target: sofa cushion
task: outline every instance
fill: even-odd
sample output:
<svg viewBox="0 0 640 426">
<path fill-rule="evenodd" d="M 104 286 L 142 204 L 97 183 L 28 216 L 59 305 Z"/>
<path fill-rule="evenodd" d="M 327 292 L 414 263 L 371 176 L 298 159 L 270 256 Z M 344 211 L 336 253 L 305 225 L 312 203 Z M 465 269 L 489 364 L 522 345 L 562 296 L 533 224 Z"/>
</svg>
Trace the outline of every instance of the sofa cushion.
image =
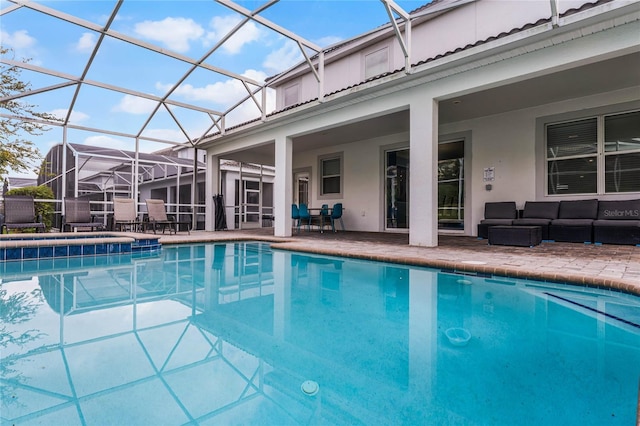
<svg viewBox="0 0 640 426">
<path fill-rule="evenodd" d="M 564 200 L 560 201 L 558 219 L 596 219 L 598 212 L 598 199 L 591 199 L 589 200 Z"/>
<path fill-rule="evenodd" d="M 629 227 L 631 228 L 636 227 L 640 227 L 640 220 L 610 220 L 604 219 L 606 220 L 595 220 L 593 223 L 594 226 L 603 227 Z"/>
<path fill-rule="evenodd" d="M 556 226 L 562 226 L 566 227 L 577 226 L 588 226 L 593 224 L 594 220 L 592 219 L 556 219 L 551 221 L 551 225 Z"/>
<path fill-rule="evenodd" d="M 513 221 L 513 225 L 520 226 L 545 226 L 550 224 L 551 223 L 551 219 L 532 218 L 525 218 L 521 219 L 517 219 Z"/>
<path fill-rule="evenodd" d="M 597 218 L 600 220 L 621 220 L 625 221 L 630 220 L 640 220 L 640 199 L 634 200 L 600 201 L 598 207 L 598 214 Z"/>
<path fill-rule="evenodd" d="M 479 223 L 486 225 L 512 225 L 513 220 L 511 219 L 484 219 Z"/>
<path fill-rule="evenodd" d="M 555 219 L 558 218 L 558 214 L 560 203 L 556 201 L 554 202 L 536 202 L 526 201 L 523 213 L 523 218 Z"/>
<path fill-rule="evenodd" d="M 515 219 L 517 216 L 516 202 L 487 202 L 485 205 L 484 219 Z"/>
</svg>

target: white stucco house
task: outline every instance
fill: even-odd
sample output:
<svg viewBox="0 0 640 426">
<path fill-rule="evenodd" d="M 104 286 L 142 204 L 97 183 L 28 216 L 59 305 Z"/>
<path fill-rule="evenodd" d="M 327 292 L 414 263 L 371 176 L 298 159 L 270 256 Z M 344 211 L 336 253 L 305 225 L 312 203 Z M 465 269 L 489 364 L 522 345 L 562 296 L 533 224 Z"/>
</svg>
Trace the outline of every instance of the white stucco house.
<svg viewBox="0 0 640 426">
<path fill-rule="evenodd" d="M 410 245 L 437 246 L 439 232 L 475 235 L 477 223 L 482 219 L 485 201 L 515 201 L 521 209 L 525 201 L 592 198 L 605 199 L 640 198 L 640 2 L 632 0 L 568 1 L 545 0 L 507 1 L 482 0 L 472 1 L 436 0 L 408 14 L 392 8 L 400 18 L 391 23 L 329 48 L 269 81 L 277 94 L 277 110 L 264 118 L 228 129 L 204 140 L 199 147 L 207 150 L 207 203 L 219 187 L 219 158 L 274 165 L 275 236 L 291 235 L 290 205 L 298 201 L 301 181 L 306 185 L 310 206 L 343 202 L 346 230 L 382 232 L 408 232 Z M 209 213 L 205 228 L 212 229 L 214 219 Z"/>
</svg>

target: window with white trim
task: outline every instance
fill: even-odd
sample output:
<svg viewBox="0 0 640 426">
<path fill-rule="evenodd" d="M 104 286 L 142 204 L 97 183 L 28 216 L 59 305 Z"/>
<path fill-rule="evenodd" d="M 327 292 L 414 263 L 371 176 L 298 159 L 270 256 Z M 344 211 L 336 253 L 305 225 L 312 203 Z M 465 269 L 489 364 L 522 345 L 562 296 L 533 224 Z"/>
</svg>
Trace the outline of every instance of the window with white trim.
<svg viewBox="0 0 640 426">
<path fill-rule="evenodd" d="M 320 176 L 319 181 L 320 186 L 319 195 L 320 198 L 330 196 L 327 198 L 340 198 L 342 193 L 342 154 L 333 154 L 325 156 L 319 158 L 319 172 Z"/>
<path fill-rule="evenodd" d="M 365 75 L 365 80 L 375 76 L 385 73 L 389 71 L 389 50 L 387 46 L 383 48 L 365 55 L 364 61 Z"/>
<path fill-rule="evenodd" d="M 546 135 L 547 191 L 549 195 L 574 194 L 603 194 L 640 192 L 640 110 L 622 113 L 596 116 L 567 122 L 547 124 Z"/>
</svg>

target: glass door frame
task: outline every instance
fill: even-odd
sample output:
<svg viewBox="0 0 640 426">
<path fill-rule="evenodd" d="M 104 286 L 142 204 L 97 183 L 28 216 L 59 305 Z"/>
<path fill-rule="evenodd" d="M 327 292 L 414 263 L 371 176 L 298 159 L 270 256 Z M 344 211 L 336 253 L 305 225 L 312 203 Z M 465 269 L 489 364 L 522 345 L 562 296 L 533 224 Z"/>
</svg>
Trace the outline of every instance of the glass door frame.
<svg viewBox="0 0 640 426">
<path fill-rule="evenodd" d="M 410 180 L 410 148 L 405 144 L 401 145 L 382 147 L 382 190 L 383 194 L 382 219 L 382 225 L 385 232 L 396 232 L 409 233 L 410 222 L 409 208 L 410 202 L 409 198 Z M 388 217 L 389 211 L 389 195 L 387 189 L 389 174 L 388 154 L 392 152 L 398 152 L 401 151 L 407 151 L 406 182 L 406 200 L 404 210 L 406 227 L 389 227 L 389 220 L 393 221 L 395 219 Z"/>
</svg>

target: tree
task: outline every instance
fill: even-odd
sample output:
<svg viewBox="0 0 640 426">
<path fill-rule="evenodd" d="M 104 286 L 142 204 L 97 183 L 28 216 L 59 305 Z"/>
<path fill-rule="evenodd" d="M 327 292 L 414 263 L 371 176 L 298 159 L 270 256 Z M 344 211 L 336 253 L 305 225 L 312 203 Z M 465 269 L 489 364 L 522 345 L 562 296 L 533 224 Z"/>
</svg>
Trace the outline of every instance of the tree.
<svg viewBox="0 0 640 426">
<path fill-rule="evenodd" d="M 43 158 L 39 151 L 33 142 L 22 138 L 21 135 L 39 136 L 49 129 L 46 125 L 32 120 L 59 121 L 54 115 L 35 111 L 36 106 L 26 103 L 23 99 L 11 97 L 28 92 L 31 87 L 30 83 L 21 81 L 20 76 L 21 69 L 16 66 L 9 66 L 0 62 L 0 71 L 2 82 L 0 89 L 0 111 L 3 115 L 0 119 L 0 175 L 6 175 L 9 169 L 18 172 L 27 171 L 33 168 L 37 169 L 39 165 L 34 164 Z M 13 53 L 11 49 L 0 46 L 0 55 L 4 57 Z"/>
</svg>

